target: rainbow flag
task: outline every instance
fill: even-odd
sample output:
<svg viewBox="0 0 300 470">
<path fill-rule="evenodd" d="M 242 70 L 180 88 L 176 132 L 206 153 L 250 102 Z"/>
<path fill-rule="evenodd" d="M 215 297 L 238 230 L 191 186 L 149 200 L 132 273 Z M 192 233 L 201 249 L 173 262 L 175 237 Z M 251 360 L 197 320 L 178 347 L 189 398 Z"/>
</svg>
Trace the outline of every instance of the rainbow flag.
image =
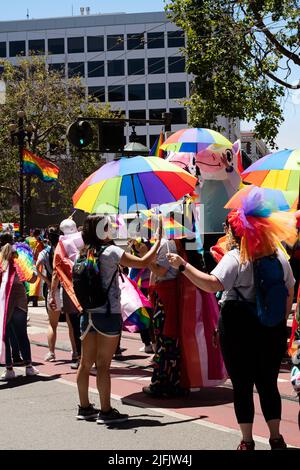
<svg viewBox="0 0 300 470">
<path fill-rule="evenodd" d="M 35 155 L 27 149 L 23 149 L 23 174 L 33 174 L 39 177 L 42 181 L 47 182 L 55 181 L 58 177 L 59 172 L 59 168 L 48 160 L 42 158 Z"/>
<path fill-rule="evenodd" d="M 161 131 L 154 144 L 150 151 L 150 156 L 156 156 L 162 158 L 164 158 L 164 151 L 160 149 L 160 146 L 163 144 L 164 140 L 164 135 L 162 131 Z"/>
</svg>

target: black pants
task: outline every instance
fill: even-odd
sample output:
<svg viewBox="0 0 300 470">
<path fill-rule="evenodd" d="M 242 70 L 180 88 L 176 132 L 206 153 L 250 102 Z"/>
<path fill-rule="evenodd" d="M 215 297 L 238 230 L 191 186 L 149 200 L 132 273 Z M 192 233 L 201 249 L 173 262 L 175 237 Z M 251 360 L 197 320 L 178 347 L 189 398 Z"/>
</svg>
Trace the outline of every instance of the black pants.
<svg viewBox="0 0 300 470">
<path fill-rule="evenodd" d="M 244 302 L 236 301 L 228 301 L 222 306 L 219 325 L 221 348 L 226 368 L 232 382 L 234 394 L 234 407 L 238 423 L 252 423 L 254 418 L 254 411 L 253 388 L 255 384 L 258 393 L 263 414 L 266 421 L 281 418 L 281 400 L 277 385 L 277 382 L 281 361 L 286 349 L 287 333 L 285 321 L 274 327 L 266 327 L 260 324 L 258 319 L 253 312 L 249 310 Z"/>
</svg>

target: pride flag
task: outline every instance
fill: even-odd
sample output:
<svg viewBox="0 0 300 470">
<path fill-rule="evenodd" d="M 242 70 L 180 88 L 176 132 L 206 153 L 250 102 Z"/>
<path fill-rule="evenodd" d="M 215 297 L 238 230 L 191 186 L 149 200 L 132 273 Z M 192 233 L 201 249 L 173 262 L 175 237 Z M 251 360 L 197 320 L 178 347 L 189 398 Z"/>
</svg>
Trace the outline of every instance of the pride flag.
<svg viewBox="0 0 300 470">
<path fill-rule="evenodd" d="M 58 177 L 59 172 L 59 168 L 48 160 L 42 158 L 35 155 L 27 149 L 23 149 L 23 174 L 33 174 L 39 177 L 42 181 L 47 182 L 55 181 Z"/>
<path fill-rule="evenodd" d="M 161 131 L 154 144 L 150 151 L 150 156 L 156 156 L 162 158 L 164 158 L 164 151 L 160 149 L 160 146 L 163 144 L 164 140 L 164 135 L 162 131 Z"/>
</svg>

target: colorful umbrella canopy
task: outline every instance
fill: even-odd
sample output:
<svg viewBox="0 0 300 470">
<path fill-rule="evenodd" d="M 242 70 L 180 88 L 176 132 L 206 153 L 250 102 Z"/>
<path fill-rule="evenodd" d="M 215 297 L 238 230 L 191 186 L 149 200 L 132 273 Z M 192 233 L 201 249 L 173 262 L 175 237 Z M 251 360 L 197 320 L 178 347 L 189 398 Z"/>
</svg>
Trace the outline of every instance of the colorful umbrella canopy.
<svg viewBox="0 0 300 470">
<path fill-rule="evenodd" d="M 200 128 L 189 128 L 187 129 L 182 129 L 176 132 L 169 137 L 160 147 L 162 149 L 167 151 L 182 152 L 190 152 L 195 153 L 199 152 L 207 147 L 212 144 L 215 144 L 231 148 L 232 146 L 231 142 L 221 134 L 217 132 L 210 129 Z"/>
<path fill-rule="evenodd" d="M 89 213 L 128 213 L 150 208 L 155 205 L 176 201 L 192 191 L 195 187 L 197 179 L 182 169 L 162 159 L 155 157 L 146 157 L 139 156 L 131 158 L 122 157 L 118 160 L 107 163 L 87 178 L 77 190 L 73 196 L 73 203 L 75 208 L 83 210 Z"/>
<path fill-rule="evenodd" d="M 243 181 L 254 184 L 254 185 L 266 188 L 277 189 L 285 191 L 299 191 L 300 165 L 300 148 L 298 149 L 287 149 L 270 154 L 260 159 L 247 168 L 242 174 Z"/>
<path fill-rule="evenodd" d="M 273 189 L 267 188 L 263 188 L 263 199 L 268 202 L 269 202 L 273 210 L 286 211 L 297 207 L 298 197 L 298 191 L 284 191 Z M 242 207 L 243 199 L 249 195 L 249 193 L 257 187 L 253 185 L 246 185 L 236 193 L 233 196 L 227 203 L 225 206 L 225 209 L 237 209 Z"/>
</svg>

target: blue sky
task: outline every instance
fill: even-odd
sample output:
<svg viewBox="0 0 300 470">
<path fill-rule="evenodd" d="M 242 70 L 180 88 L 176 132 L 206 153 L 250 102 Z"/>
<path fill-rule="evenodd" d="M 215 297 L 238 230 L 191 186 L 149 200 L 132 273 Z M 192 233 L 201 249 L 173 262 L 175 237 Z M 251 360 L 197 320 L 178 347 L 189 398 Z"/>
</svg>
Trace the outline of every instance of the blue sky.
<svg viewBox="0 0 300 470">
<path fill-rule="evenodd" d="M 108 1 L 100 0 L 13 0 L 4 2 L 5 6 L 2 5 L 1 14 L 1 21 L 26 19 L 27 9 L 29 10 L 29 19 L 36 18 L 70 16 L 80 14 L 80 7 L 90 6 L 91 14 L 117 12 L 124 12 L 128 13 L 152 11 L 159 11 L 163 10 L 164 4 L 164 0 L 112 0 Z M 300 90 L 291 94 L 283 102 L 285 120 L 280 129 L 277 139 L 277 144 L 280 148 L 291 147 L 300 147 Z M 247 123 L 242 123 L 242 129 L 251 129 L 251 124 Z"/>
</svg>

